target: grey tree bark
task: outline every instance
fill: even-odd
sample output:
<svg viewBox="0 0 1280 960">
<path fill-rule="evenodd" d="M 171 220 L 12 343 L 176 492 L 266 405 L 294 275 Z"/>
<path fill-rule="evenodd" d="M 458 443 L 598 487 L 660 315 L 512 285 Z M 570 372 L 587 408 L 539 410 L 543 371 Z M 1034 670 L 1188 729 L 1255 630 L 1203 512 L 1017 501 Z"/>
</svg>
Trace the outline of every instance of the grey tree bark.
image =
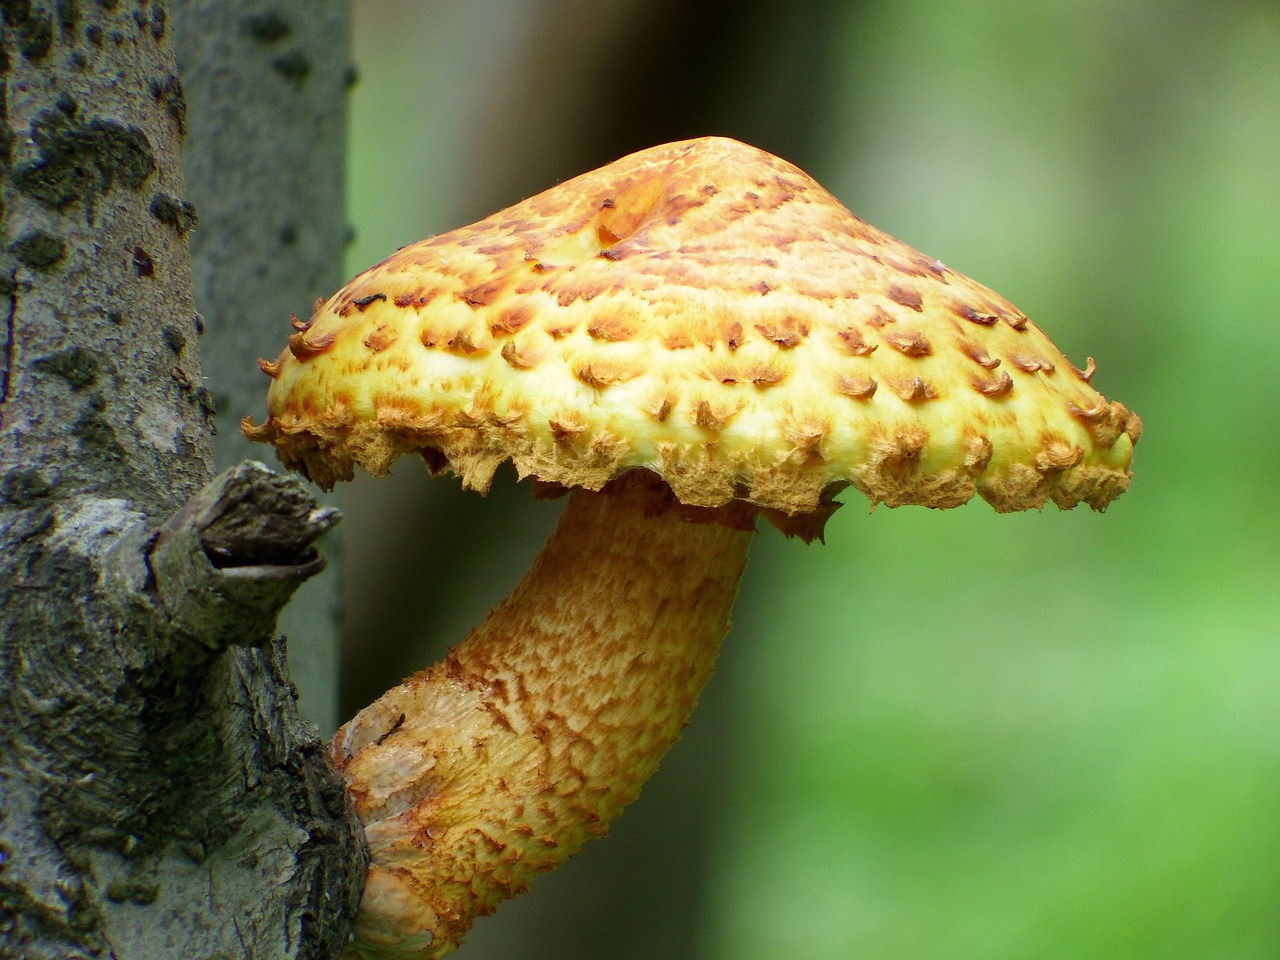
<svg viewBox="0 0 1280 960">
<path fill-rule="evenodd" d="M 168 11 L 162 4 L 56 1 L 0 5 L 0 550 L 0 957 L 333 957 L 343 947 L 364 872 L 359 830 L 314 729 L 300 720 L 273 624 L 290 593 L 322 563 L 311 543 L 336 521 L 296 483 L 249 464 L 210 480 L 211 397 L 202 382 L 187 236 L 197 214 L 184 195 L 179 148 L 189 117 L 170 48 Z"/>
</svg>

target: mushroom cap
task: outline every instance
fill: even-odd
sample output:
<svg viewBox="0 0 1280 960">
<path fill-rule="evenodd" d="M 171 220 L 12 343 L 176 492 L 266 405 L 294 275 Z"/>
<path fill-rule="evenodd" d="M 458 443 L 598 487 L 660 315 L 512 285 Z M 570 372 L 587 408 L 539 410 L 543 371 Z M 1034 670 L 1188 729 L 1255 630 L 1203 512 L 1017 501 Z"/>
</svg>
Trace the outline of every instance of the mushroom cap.
<svg viewBox="0 0 1280 960">
<path fill-rule="evenodd" d="M 595 490 L 636 469 L 656 473 L 681 503 L 705 509 L 749 505 L 776 520 L 829 514 L 834 492 L 851 483 L 876 503 L 954 507 L 979 494 L 1000 511 L 1084 502 L 1099 510 L 1126 489 L 1139 419 L 1089 386 L 1093 365 L 1081 372 L 1008 300 L 861 221 L 796 166 L 755 148 L 724 138 L 703 138 L 645 149 L 465 227 L 406 246 L 348 283 L 295 329 L 278 361 L 260 364 L 272 378 L 265 424 L 244 426 L 248 437 L 273 443 L 281 460 L 326 488 L 352 476 L 355 464 L 381 475 L 402 452 L 419 452 L 434 471 L 449 467 L 467 487 L 485 491 L 497 466 L 509 459 L 522 477 Z"/>
</svg>

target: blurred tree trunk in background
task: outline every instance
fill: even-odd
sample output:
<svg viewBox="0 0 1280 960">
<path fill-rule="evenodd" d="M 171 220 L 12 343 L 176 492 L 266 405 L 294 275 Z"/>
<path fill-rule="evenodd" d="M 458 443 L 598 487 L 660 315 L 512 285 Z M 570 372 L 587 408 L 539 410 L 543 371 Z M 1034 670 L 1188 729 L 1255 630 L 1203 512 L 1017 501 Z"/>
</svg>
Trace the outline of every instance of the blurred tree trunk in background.
<svg viewBox="0 0 1280 960">
<path fill-rule="evenodd" d="M 441 44 L 452 49 L 478 43 L 485 94 L 468 75 L 445 75 L 463 139 L 452 141 L 443 124 L 422 134 L 438 152 L 458 151 L 460 177 L 447 183 L 447 221 L 422 229 L 423 235 L 466 223 L 624 154 L 657 143 L 710 134 L 735 136 L 810 168 L 825 139 L 820 112 L 831 97 L 830 24 L 837 0 L 809 0 L 794 4 L 685 0 L 530 0 L 464 16 L 441 7 L 423 34 L 457 31 Z M 476 925 L 462 949 L 465 956 L 554 960 L 607 956 L 621 960 L 696 956 L 712 826 L 729 803 L 722 762 L 736 719 L 729 714 L 737 655 L 731 632 L 714 677 L 681 740 L 608 836 Z M 344 667 L 344 717 L 401 677 L 434 661 L 515 582 L 551 526 L 555 513 L 501 470 L 487 498 L 461 491 L 451 477 L 425 481 L 419 464 L 403 462 L 393 478 L 355 482 L 345 533 L 352 550 L 345 576 L 349 615 Z M 386 56 L 405 19 L 437 8 L 429 3 L 408 9 L 368 2 L 356 8 L 380 31 L 362 60 Z M 425 176 L 420 165 L 386 172 L 389 185 Z M 734 617 L 748 617 L 745 588 Z M 404 118 L 400 106 L 374 128 Z M 395 139 L 413 136 L 407 122 L 396 129 Z M 528 26 L 497 25 L 497 16 Z"/>
<path fill-rule="evenodd" d="M 196 304 L 207 329 L 201 347 L 215 410 L 214 463 L 220 469 L 250 458 L 276 463 L 269 449 L 245 441 L 238 425 L 245 416 L 260 422 L 265 412 L 266 381 L 255 360 L 276 357 L 290 331 L 289 316 L 309 317 L 315 297 L 331 293 L 343 280 L 343 252 L 349 236 L 344 204 L 346 90 L 350 86 L 348 0 L 312 0 L 302 9 L 266 0 L 176 0 L 172 7 L 175 52 L 188 103 L 188 130 L 184 154 L 188 196 L 199 212 L 199 227 L 190 237 Z M 303 712 L 326 736 L 337 726 L 338 544 L 331 535 L 324 545 L 329 567 L 302 587 L 281 618 L 279 628 L 289 639 L 289 665 Z"/>
<path fill-rule="evenodd" d="M 630 0 L 613 4 L 605 17 L 591 0 L 535 0 L 532 37 L 503 68 L 500 99 L 468 145 L 474 163 L 483 164 L 486 178 L 475 183 L 470 199 L 478 217 L 566 178 L 654 144 L 710 135 L 729 135 L 783 156 L 802 166 L 822 146 L 822 121 L 836 73 L 828 40 L 837 9 L 846 17 L 854 4 L 837 0 L 808 0 L 788 4 L 718 0 Z"/>
<path fill-rule="evenodd" d="M 180 146 L 192 121 L 171 48 L 177 19 L 164 4 L 30 2 L 0 8 L 0 134 L 0 273 L 8 317 L 0 332 L 0 732 L 0 957 L 33 960 L 72 957 L 337 957 L 364 877 L 358 827 L 316 733 L 299 719 L 274 626 L 277 608 L 317 564 L 308 543 L 332 521 L 296 488 L 253 471 L 210 482 L 211 400 L 202 372 L 187 238 L 199 216 L 184 188 Z M 255 97 L 284 100 L 311 75 L 301 51 L 283 44 L 282 21 L 240 4 L 206 4 L 230 15 L 182 38 L 189 65 L 223 58 L 256 60 Z M 243 186 L 235 168 L 251 146 L 289 163 L 289 131 L 282 124 L 222 155 L 216 177 Z M 343 18 L 313 15 L 328 62 L 347 63 Z M 202 107 L 227 94 L 228 70 L 191 68 Z M 311 109 L 342 116 L 341 80 Z M 240 262 L 218 285 L 251 284 L 254 272 Z M 292 246 L 337 249 L 298 226 Z M 325 162 L 340 165 L 340 137 Z"/>
</svg>

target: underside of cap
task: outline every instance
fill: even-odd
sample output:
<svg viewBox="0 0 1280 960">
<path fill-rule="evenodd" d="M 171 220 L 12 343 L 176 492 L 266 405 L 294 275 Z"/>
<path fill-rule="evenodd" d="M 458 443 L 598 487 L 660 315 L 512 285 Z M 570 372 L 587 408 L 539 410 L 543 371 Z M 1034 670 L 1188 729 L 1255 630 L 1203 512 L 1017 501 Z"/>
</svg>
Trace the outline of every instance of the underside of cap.
<svg viewBox="0 0 1280 960">
<path fill-rule="evenodd" d="M 1084 502 L 1099 510 L 1127 488 L 1138 417 L 1091 388 L 1092 362 L 1078 370 L 1024 315 L 997 294 L 860 221 L 802 171 L 780 159 L 732 140 L 707 138 L 651 148 L 577 178 L 467 227 L 408 246 L 352 281 L 299 324 L 278 360 L 261 364 L 272 378 L 266 423 L 244 426 L 247 436 L 274 444 L 282 461 L 327 488 L 359 467 L 381 475 L 401 453 L 420 453 L 433 470 L 450 469 L 469 487 L 484 491 L 500 463 L 511 460 L 521 477 L 595 490 L 637 469 L 662 477 L 680 503 L 704 510 L 750 506 L 802 532 L 831 513 L 833 492 L 852 484 L 876 503 L 953 507 L 978 494 L 1000 511 Z"/>
</svg>

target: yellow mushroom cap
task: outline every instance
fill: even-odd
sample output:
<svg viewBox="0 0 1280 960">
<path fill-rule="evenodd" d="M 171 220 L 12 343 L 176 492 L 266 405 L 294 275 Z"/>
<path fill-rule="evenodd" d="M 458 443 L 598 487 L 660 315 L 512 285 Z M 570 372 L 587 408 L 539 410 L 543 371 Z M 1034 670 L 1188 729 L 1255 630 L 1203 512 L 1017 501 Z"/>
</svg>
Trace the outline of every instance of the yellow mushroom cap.
<svg viewBox="0 0 1280 960">
<path fill-rule="evenodd" d="M 1091 388 L 1088 372 L 1076 368 L 1006 299 L 861 221 L 800 169 L 761 150 L 724 138 L 704 138 L 650 148 L 573 179 L 471 225 L 407 246 L 350 282 L 301 323 L 276 362 L 261 364 L 272 377 L 265 424 L 244 426 L 249 437 L 274 443 L 281 460 L 325 487 L 352 476 L 355 464 L 381 475 L 402 452 L 420 452 L 433 469 L 451 468 L 470 488 L 486 489 L 497 466 L 509 459 L 522 477 L 593 489 L 638 468 L 660 476 L 681 503 L 699 508 L 749 504 L 784 525 L 789 518 L 828 515 L 833 492 L 852 483 L 875 503 L 955 507 L 978 493 L 1000 511 L 1084 502 L 1099 510 L 1126 489 L 1139 418 Z"/>
</svg>

